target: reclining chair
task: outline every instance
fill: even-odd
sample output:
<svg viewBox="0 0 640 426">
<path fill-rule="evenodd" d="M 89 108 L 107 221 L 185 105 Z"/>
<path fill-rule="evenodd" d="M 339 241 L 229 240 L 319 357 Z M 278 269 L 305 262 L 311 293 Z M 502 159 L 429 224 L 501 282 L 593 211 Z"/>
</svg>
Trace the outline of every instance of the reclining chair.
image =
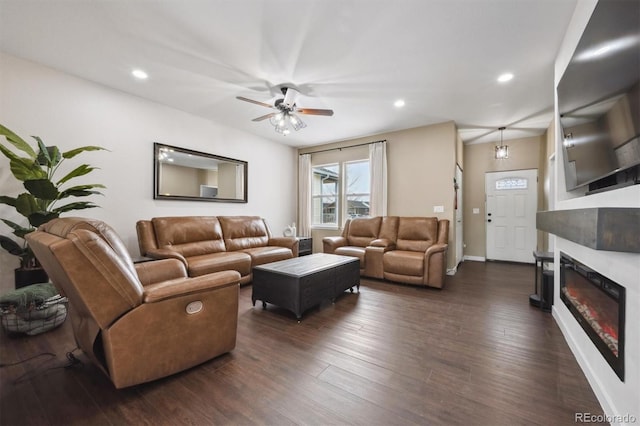
<svg viewBox="0 0 640 426">
<path fill-rule="evenodd" d="M 27 235 L 26 240 L 54 284 L 68 299 L 73 331 L 78 346 L 110 379 L 117 389 L 154 380 L 189 368 L 230 351 L 235 347 L 238 315 L 239 273 L 235 271 L 223 271 L 188 279 L 184 265 L 177 259 L 167 259 L 134 264 L 122 241 L 111 227 L 100 221 L 80 218 L 58 218 L 40 226 L 38 230 Z"/>
</svg>

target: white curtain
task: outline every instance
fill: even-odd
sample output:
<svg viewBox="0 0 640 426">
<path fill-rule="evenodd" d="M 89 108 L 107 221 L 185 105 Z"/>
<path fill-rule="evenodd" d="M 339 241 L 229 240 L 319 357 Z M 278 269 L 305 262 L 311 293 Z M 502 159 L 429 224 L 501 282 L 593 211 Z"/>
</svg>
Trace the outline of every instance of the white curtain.
<svg viewBox="0 0 640 426">
<path fill-rule="evenodd" d="M 299 156 L 299 188 L 298 201 L 299 207 L 298 218 L 299 222 L 297 228 L 297 235 L 306 237 L 311 236 L 311 214 L 312 216 L 311 205 L 311 154 L 303 154 Z"/>
<path fill-rule="evenodd" d="M 382 142 L 376 142 L 369 145 L 370 175 L 370 216 L 387 216 L 387 165 L 386 142 Z"/>
</svg>

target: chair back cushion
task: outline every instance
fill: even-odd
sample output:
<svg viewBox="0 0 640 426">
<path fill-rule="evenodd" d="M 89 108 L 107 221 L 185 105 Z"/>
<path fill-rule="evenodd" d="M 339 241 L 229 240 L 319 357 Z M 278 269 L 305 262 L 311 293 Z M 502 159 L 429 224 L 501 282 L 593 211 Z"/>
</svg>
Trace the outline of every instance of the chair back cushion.
<svg viewBox="0 0 640 426">
<path fill-rule="evenodd" d="M 211 216 L 188 216 L 186 217 L 161 217 L 152 219 L 153 226 L 155 233 L 158 248 L 163 249 L 169 249 L 178 253 L 185 257 L 189 257 L 226 251 L 221 225 L 217 217 Z"/>
<path fill-rule="evenodd" d="M 36 231 L 26 235 L 27 241 L 52 281 L 68 298 L 76 337 L 83 350 L 91 350 L 98 328 L 104 329 L 125 313 L 142 303 L 143 288 L 137 277 L 132 261 L 122 241 L 112 228 L 100 221 L 78 218 L 57 218 L 43 225 Z"/>
<path fill-rule="evenodd" d="M 351 246 L 365 247 L 369 245 L 373 240 L 378 238 L 382 217 L 374 217 L 372 218 L 356 218 L 351 220 L 348 228 L 347 239 L 347 244 Z"/>
<path fill-rule="evenodd" d="M 268 242 L 271 237 L 270 232 L 264 220 L 258 216 L 218 216 L 222 228 L 222 232 L 224 236 L 224 240 L 227 250 L 234 251 L 251 248 L 267 246 Z"/>
<path fill-rule="evenodd" d="M 398 230 L 396 246 L 397 250 L 414 251 L 423 252 L 437 241 L 438 233 L 438 219 L 435 217 L 399 217 L 398 222 Z"/>
</svg>

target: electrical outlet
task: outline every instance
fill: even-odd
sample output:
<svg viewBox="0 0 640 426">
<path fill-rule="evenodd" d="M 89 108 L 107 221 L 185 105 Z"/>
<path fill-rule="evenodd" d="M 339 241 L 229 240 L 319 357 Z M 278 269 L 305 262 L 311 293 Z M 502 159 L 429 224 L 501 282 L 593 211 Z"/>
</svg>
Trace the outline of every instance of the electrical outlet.
<svg viewBox="0 0 640 426">
<path fill-rule="evenodd" d="M 478 214 L 480 213 L 480 209 L 478 208 L 473 208 L 472 212 L 474 213 L 472 214 Z"/>
<path fill-rule="evenodd" d="M 444 211 L 444 206 L 434 206 L 433 209 L 434 213 L 443 213 Z"/>
</svg>

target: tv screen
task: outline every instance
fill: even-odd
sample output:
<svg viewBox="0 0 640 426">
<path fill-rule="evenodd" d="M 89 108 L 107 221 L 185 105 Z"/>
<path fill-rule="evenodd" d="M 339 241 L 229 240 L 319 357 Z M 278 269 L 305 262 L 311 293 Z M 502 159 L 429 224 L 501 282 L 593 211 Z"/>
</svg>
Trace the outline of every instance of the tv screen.
<svg viewBox="0 0 640 426">
<path fill-rule="evenodd" d="M 558 103 L 562 133 L 566 188 L 570 190 L 587 185 L 640 164 L 640 3 L 636 0 L 599 1 L 589 21 L 567 68 L 557 87 Z"/>
</svg>

